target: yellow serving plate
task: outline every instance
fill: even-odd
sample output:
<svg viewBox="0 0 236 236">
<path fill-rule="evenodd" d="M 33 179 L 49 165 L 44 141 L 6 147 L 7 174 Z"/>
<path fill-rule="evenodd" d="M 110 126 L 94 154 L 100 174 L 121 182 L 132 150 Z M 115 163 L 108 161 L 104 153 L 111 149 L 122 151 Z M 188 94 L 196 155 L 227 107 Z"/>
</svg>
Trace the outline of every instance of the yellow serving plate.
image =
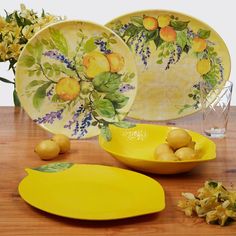
<svg viewBox="0 0 236 236">
<path fill-rule="evenodd" d="M 131 171 L 119 168 L 99 165 L 78 164 L 66 163 L 53 163 L 34 169 L 26 169 L 28 175 L 23 179 L 19 185 L 19 192 L 21 196 L 26 202 L 35 207 L 44 211 L 61 216 L 78 219 L 91 220 L 108 220 L 124 218 L 158 212 L 164 209 L 165 205 L 164 191 L 161 185 L 153 179 L 144 175 Z"/>
<path fill-rule="evenodd" d="M 137 124 L 136 127 L 124 129 L 125 128 L 119 128 L 115 126 L 110 126 L 112 137 L 111 141 L 105 141 L 100 134 L 99 139 L 99 143 L 102 148 L 109 153 L 119 161 L 136 170 L 153 173 L 160 174 L 175 174 L 189 171 L 198 165 L 205 162 L 216 159 L 216 147 L 213 141 L 212 141 L 198 133 L 188 130 L 188 132 L 191 136 L 192 140 L 196 142 L 196 146 L 195 148 L 199 155 L 199 159 L 184 161 L 161 161 L 155 160 L 154 155 L 155 148 L 160 144 L 166 142 L 167 133 L 172 129 L 177 128 L 175 127 L 161 126 L 157 125 L 141 124 Z"/>
<path fill-rule="evenodd" d="M 191 16 L 179 12 L 164 10 L 144 10 L 120 16 L 105 25 L 110 28 L 119 35 L 130 48 L 135 57 L 136 63 L 138 70 L 138 91 L 133 105 L 129 113 L 130 117 L 143 120 L 171 120 L 189 115 L 201 109 L 199 93 L 199 81 L 204 80 L 210 83 L 223 85 L 229 79 L 230 71 L 230 56 L 226 44 L 215 30 L 205 23 Z"/>
</svg>

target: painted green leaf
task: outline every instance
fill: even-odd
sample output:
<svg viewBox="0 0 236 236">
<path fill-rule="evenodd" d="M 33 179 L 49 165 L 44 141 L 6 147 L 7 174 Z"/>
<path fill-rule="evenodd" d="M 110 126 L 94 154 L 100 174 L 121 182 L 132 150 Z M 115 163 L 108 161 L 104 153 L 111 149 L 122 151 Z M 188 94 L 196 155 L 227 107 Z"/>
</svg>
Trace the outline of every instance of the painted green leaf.
<svg viewBox="0 0 236 236">
<path fill-rule="evenodd" d="M 199 29 L 197 33 L 200 38 L 206 39 L 210 37 L 210 35 L 211 31 L 209 30 L 207 30 Z"/>
<path fill-rule="evenodd" d="M 119 89 L 121 82 L 121 75 L 116 73 L 106 72 L 105 72 L 98 75 L 94 78 L 92 82 L 95 89 L 99 92 L 105 92 L 110 93 L 114 92 Z"/>
<path fill-rule="evenodd" d="M 139 27 L 143 26 L 143 17 L 139 16 L 132 16 L 131 18 L 131 22 L 135 25 Z"/>
<path fill-rule="evenodd" d="M 123 37 L 128 36 L 134 36 L 138 33 L 139 33 L 140 28 L 132 24 L 130 25 L 129 25 L 127 29 L 125 31 L 123 35 Z"/>
<path fill-rule="evenodd" d="M 91 39 L 87 40 L 84 46 L 84 50 L 87 54 L 88 53 L 96 49 L 97 47 L 94 42 L 95 42 L 95 39 L 93 38 L 89 38 Z"/>
<path fill-rule="evenodd" d="M 110 141 L 112 138 L 111 132 L 108 126 L 104 125 L 103 127 L 102 125 L 101 131 L 100 129 L 101 135 L 106 141 Z"/>
<path fill-rule="evenodd" d="M 159 36 L 155 38 L 154 41 L 156 48 L 157 49 L 164 41 L 159 37 L 161 36 Z"/>
<path fill-rule="evenodd" d="M 210 73 L 210 72 L 206 74 L 204 76 L 203 74 L 203 79 L 207 82 L 211 84 L 213 88 L 217 83 L 217 80 L 215 74 L 214 73 Z"/>
<path fill-rule="evenodd" d="M 158 60 L 155 62 L 158 64 L 162 64 L 163 63 L 162 59 Z"/>
<path fill-rule="evenodd" d="M 131 128 L 137 126 L 135 124 L 127 121 L 122 121 L 114 123 L 113 123 L 115 126 L 123 128 Z"/>
<path fill-rule="evenodd" d="M 183 50 L 184 48 L 187 44 L 187 39 L 188 41 L 187 36 L 187 32 L 185 31 L 181 31 L 177 32 L 177 43 Z"/>
<path fill-rule="evenodd" d="M 157 37 L 158 37 L 159 31 L 157 30 L 153 31 L 148 31 L 146 34 L 146 42 L 153 40 Z"/>
<path fill-rule="evenodd" d="M 45 165 L 38 167 L 32 169 L 43 172 L 47 172 L 51 173 L 63 171 L 67 169 L 68 169 L 74 165 L 75 164 L 71 163 L 64 162 L 62 163 L 53 163 L 46 165 Z"/>
<path fill-rule="evenodd" d="M 111 101 L 107 99 L 101 99 L 99 100 L 95 100 L 94 103 L 95 109 L 98 114 L 103 117 L 110 118 L 114 117 L 116 113 L 115 114 L 115 109 Z"/>
<path fill-rule="evenodd" d="M 34 55 L 34 49 L 33 45 L 29 43 L 29 44 L 26 45 L 26 48 L 30 54 Z"/>
<path fill-rule="evenodd" d="M 34 46 L 35 52 L 35 56 L 38 63 L 42 62 L 41 61 L 41 59 L 43 51 L 43 46 L 40 41 L 37 41 Z"/>
<path fill-rule="evenodd" d="M 120 109 L 126 105 L 129 99 L 129 98 L 118 92 L 116 92 L 112 93 L 106 94 L 105 98 L 111 101 L 113 105 L 116 109 Z"/>
<path fill-rule="evenodd" d="M 22 65 L 30 68 L 31 67 L 35 64 L 35 58 L 33 56 L 25 55 L 25 56 L 21 58 L 20 63 Z"/>
<path fill-rule="evenodd" d="M 47 83 L 39 87 L 36 91 L 33 97 L 33 104 L 34 108 L 39 109 L 42 104 L 43 100 L 44 99 L 46 95 L 46 91 L 48 87 L 53 83 L 51 82 L 47 82 Z"/>
<path fill-rule="evenodd" d="M 40 85 L 45 84 L 45 81 L 39 80 L 35 80 L 31 81 L 26 87 L 26 91 L 27 90 L 33 87 Z"/>
<path fill-rule="evenodd" d="M 187 28 L 189 21 L 178 21 L 172 20 L 170 24 L 175 30 L 180 31 L 181 31 Z"/>
<path fill-rule="evenodd" d="M 129 76 L 130 79 L 133 79 L 135 77 L 135 73 L 131 73 Z"/>
<path fill-rule="evenodd" d="M 66 56 L 68 55 L 68 45 L 66 40 L 64 36 L 59 30 L 54 28 L 50 28 L 49 31 L 56 48 Z"/>
</svg>

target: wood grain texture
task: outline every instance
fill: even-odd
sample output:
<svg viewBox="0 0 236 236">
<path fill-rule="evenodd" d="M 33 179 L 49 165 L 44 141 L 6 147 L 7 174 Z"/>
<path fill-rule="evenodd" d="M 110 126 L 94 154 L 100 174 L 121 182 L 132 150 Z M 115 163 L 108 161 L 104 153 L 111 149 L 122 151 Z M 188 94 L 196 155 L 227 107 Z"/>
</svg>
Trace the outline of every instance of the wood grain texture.
<svg viewBox="0 0 236 236">
<path fill-rule="evenodd" d="M 18 184 L 26 174 L 24 170 L 25 167 L 35 167 L 51 162 L 46 162 L 39 159 L 33 151 L 36 143 L 43 139 L 51 136 L 48 132 L 36 125 L 23 110 L 6 107 L 0 107 L 0 148 L 1 152 L 0 159 L 0 236 L 13 235 L 20 235 L 25 236 L 32 235 L 36 235 L 40 236 L 45 235 L 55 236 L 70 235 L 110 235 L 114 236 L 119 235 L 140 235 L 144 236 L 149 235 L 198 235 L 202 236 L 217 235 L 236 235 L 236 222 L 226 227 L 222 227 L 215 225 L 207 225 L 203 219 L 186 217 L 182 212 L 177 209 L 176 204 L 181 197 L 181 192 L 189 191 L 195 193 L 198 188 L 208 179 L 213 179 L 221 181 L 227 186 L 236 183 L 236 107 L 232 107 L 229 121 L 227 137 L 220 140 L 214 140 L 217 146 L 217 159 L 199 166 L 189 173 L 169 176 L 155 175 L 148 175 L 159 181 L 165 189 L 166 197 L 166 209 L 159 213 L 127 219 L 100 222 L 75 220 L 55 216 L 36 209 L 30 206 L 21 199 L 18 193 Z M 96 138 L 79 141 L 73 139 L 70 153 L 62 155 L 55 161 L 68 161 L 78 163 L 90 163 L 121 167 L 126 168 L 126 167 L 114 159 L 100 148 Z M 173 125 L 194 130 L 201 133 L 201 118 L 199 113 L 191 116 L 167 123 L 169 125 Z M 159 122 L 159 124 L 167 124 L 164 122 Z"/>
</svg>

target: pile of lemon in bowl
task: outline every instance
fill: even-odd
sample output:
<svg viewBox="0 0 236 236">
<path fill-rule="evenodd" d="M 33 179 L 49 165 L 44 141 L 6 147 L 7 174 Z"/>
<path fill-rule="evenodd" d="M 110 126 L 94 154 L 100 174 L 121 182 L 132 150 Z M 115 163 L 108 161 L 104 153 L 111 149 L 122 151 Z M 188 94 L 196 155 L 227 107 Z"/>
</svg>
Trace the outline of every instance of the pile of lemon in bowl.
<svg viewBox="0 0 236 236">
<path fill-rule="evenodd" d="M 179 129 L 173 129 L 167 134 L 166 143 L 159 144 L 156 148 L 155 151 L 154 155 L 155 159 L 159 160 L 160 161 L 180 161 L 198 159 L 199 157 L 196 150 L 195 149 L 195 143 L 192 139 L 192 138 L 188 133 L 186 130 L 178 128 Z"/>
</svg>

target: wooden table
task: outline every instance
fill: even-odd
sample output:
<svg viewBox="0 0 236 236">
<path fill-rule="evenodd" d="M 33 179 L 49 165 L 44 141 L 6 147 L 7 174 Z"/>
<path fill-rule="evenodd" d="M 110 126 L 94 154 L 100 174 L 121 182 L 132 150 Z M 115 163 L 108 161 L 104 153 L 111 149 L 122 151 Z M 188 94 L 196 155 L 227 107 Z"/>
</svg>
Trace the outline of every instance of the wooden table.
<svg viewBox="0 0 236 236">
<path fill-rule="evenodd" d="M 188 173 L 171 176 L 153 175 L 148 175 L 159 181 L 165 189 L 166 197 L 166 209 L 160 213 L 137 217 L 128 219 L 98 222 L 75 220 L 65 218 L 52 215 L 36 209 L 30 206 L 22 200 L 18 193 L 17 187 L 19 183 L 26 174 L 24 170 L 25 167 L 36 167 L 45 164 L 45 161 L 41 161 L 33 151 L 36 144 L 40 140 L 49 137 L 51 135 L 35 124 L 22 109 L 16 109 L 9 107 L 0 107 L 0 149 L 1 153 L 0 162 L 0 235 L 20 235 L 24 236 L 31 235 L 48 235 L 52 236 L 71 235 L 133 235 L 137 236 L 156 235 L 231 235 L 236 235 L 236 222 L 226 227 L 221 227 L 217 225 L 207 225 L 203 219 L 186 217 L 176 206 L 177 201 L 181 198 L 181 192 L 191 191 L 195 193 L 198 188 L 208 179 L 213 179 L 222 181 L 227 187 L 236 182 L 236 107 L 232 107 L 230 117 L 228 128 L 227 138 L 215 140 L 217 147 L 217 159 L 200 166 Z M 93 163 L 127 168 L 114 159 L 100 148 L 96 138 L 88 140 L 72 141 L 72 148 L 70 153 L 60 157 L 57 161 L 68 161 L 78 163 Z M 167 123 L 201 132 L 200 115 L 196 114 L 191 116 Z"/>
</svg>

